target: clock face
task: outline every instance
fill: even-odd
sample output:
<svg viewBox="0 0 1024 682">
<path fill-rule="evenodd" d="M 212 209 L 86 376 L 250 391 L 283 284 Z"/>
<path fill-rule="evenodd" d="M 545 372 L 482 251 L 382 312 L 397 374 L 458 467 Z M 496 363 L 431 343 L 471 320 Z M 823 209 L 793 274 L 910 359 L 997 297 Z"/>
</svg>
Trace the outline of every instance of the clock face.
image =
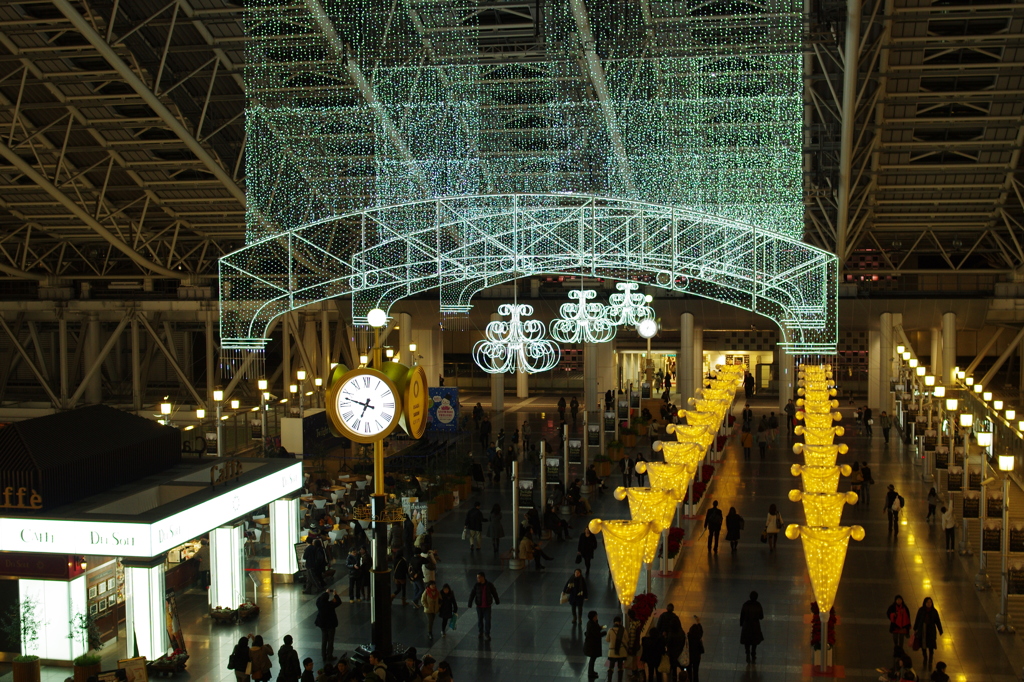
<svg viewBox="0 0 1024 682">
<path fill-rule="evenodd" d="M 357 442 L 371 442 L 382 438 L 390 433 L 398 423 L 401 410 L 401 406 L 396 387 L 387 376 L 378 371 L 370 369 L 357 369 L 345 375 L 332 391 L 332 417 L 338 427 L 346 437 Z"/>
</svg>

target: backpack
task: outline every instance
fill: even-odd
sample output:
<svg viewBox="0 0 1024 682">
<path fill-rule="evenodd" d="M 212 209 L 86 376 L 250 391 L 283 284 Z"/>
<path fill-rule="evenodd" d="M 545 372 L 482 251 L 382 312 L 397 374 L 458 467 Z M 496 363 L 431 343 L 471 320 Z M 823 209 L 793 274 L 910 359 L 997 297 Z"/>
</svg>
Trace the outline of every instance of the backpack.
<svg viewBox="0 0 1024 682">
<path fill-rule="evenodd" d="M 414 541 L 414 547 L 422 549 L 427 537 L 427 533 L 422 533 L 416 537 Z"/>
<path fill-rule="evenodd" d="M 904 504 L 904 498 L 900 495 L 898 493 L 892 504 L 891 509 L 895 512 L 899 512 L 903 508 Z"/>
</svg>

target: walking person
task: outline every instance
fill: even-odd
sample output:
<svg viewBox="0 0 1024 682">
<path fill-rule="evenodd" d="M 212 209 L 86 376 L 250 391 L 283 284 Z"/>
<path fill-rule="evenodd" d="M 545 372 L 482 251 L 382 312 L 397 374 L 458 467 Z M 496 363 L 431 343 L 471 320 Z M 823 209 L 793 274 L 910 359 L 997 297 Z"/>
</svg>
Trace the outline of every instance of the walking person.
<svg viewBox="0 0 1024 682">
<path fill-rule="evenodd" d="M 741 443 L 743 450 L 744 461 L 749 461 L 751 457 L 751 452 L 753 445 L 753 437 L 748 426 L 744 426 L 741 436 Z"/>
<path fill-rule="evenodd" d="M 528 452 L 530 441 L 530 437 L 532 432 L 528 423 L 528 419 L 524 419 L 521 430 L 522 434 L 522 447 L 524 455 Z"/>
<path fill-rule="evenodd" d="M 476 604 L 478 620 L 478 637 L 490 642 L 491 620 L 491 610 L 494 605 L 500 604 L 500 600 L 496 589 L 493 584 L 487 581 L 483 571 L 477 573 L 477 581 L 470 593 L 467 607 L 471 608 Z"/>
<path fill-rule="evenodd" d="M 689 678 L 688 682 L 699 682 L 699 670 L 701 658 L 705 651 L 702 639 L 703 637 L 703 629 L 698 616 L 694 614 L 692 624 L 687 633 L 687 637 L 690 650 L 689 654 Z"/>
<path fill-rule="evenodd" d="M 561 424 L 566 424 L 566 418 L 565 416 L 567 403 L 566 402 L 564 396 L 561 396 L 557 404 L 557 407 Z"/>
<path fill-rule="evenodd" d="M 439 593 L 439 597 L 438 614 L 441 619 L 441 636 L 445 639 L 448 623 L 454 618 L 458 611 L 457 600 L 449 584 L 445 583 L 442 587 Z"/>
<path fill-rule="evenodd" d="M 851 483 L 851 490 L 857 494 L 859 499 L 861 494 L 863 483 L 863 475 L 860 470 L 860 463 L 855 461 L 852 466 L 852 472 L 850 477 Z"/>
<path fill-rule="evenodd" d="M 889 630 L 893 639 L 894 648 L 903 648 L 905 639 L 909 635 L 911 623 L 910 612 L 901 595 L 897 594 L 894 598 L 894 602 L 887 608 L 887 617 L 890 622 Z"/>
<path fill-rule="evenodd" d="M 641 473 L 637 470 L 636 474 L 637 480 L 637 487 L 647 487 L 647 477 L 646 473 Z M 641 461 L 646 462 L 646 458 L 641 451 L 638 451 L 635 458 L 634 471 L 636 471 L 636 467 Z"/>
<path fill-rule="evenodd" d="M 395 589 L 391 596 L 392 602 L 399 593 L 402 595 L 402 606 L 407 605 L 407 582 L 409 577 L 410 567 L 408 562 L 400 552 L 395 552 L 394 559 L 394 566 L 392 572 Z"/>
<path fill-rule="evenodd" d="M 889 441 L 890 432 L 892 425 L 891 419 L 884 410 L 880 412 L 880 425 L 883 435 L 885 444 L 888 445 Z"/>
<path fill-rule="evenodd" d="M 316 602 L 317 611 L 314 622 L 315 626 L 322 630 L 322 656 L 325 661 L 332 660 L 335 636 L 338 620 L 336 610 L 341 603 L 341 599 L 333 589 L 328 589 L 319 596 Z"/>
<path fill-rule="evenodd" d="M 764 640 L 760 625 L 760 621 L 764 618 L 763 608 L 758 601 L 758 595 L 757 591 L 751 591 L 749 600 L 742 606 L 740 616 L 741 635 L 740 643 L 744 645 L 747 663 L 756 662 L 756 647 Z"/>
<path fill-rule="evenodd" d="M 584 530 L 579 537 L 577 549 L 577 556 L 576 563 L 582 561 L 585 566 L 585 576 L 589 577 L 592 561 L 595 555 L 597 548 L 597 537 L 590 531 L 589 526 L 585 526 Z"/>
<path fill-rule="evenodd" d="M 642 639 L 641 646 L 642 650 L 641 659 L 647 671 L 647 682 L 658 682 L 659 676 L 659 668 L 663 659 L 666 654 L 666 647 L 665 642 L 656 626 L 650 628 L 647 635 Z"/>
<path fill-rule="evenodd" d="M 302 673 L 298 655 L 293 646 L 293 639 L 291 635 L 285 635 L 283 639 L 283 644 L 278 651 L 278 660 L 280 671 L 277 678 L 277 682 L 299 682 Z"/>
<path fill-rule="evenodd" d="M 686 635 L 678 615 L 674 613 L 674 604 L 668 602 L 665 612 L 661 614 L 657 623 L 657 627 L 665 642 L 669 665 L 669 680 L 673 682 L 677 680 L 677 671 L 682 669 L 679 659 L 685 649 L 686 641 Z"/>
<path fill-rule="evenodd" d="M 249 639 L 247 636 L 243 636 L 238 641 L 229 657 L 228 665 L 228 669 L 233 670 L 236 678 L 236 682 L 248 682 L 250 678 L 248 670 L 251 662 L 250 656 Z"/>
<path fill-rule="evenodd" d="M 746 403 L 744 408 L 741 413 L 742 430 L 749 431 L 752 429 L 754 416 L 753 411 L 748 403 Z"/>
<path fill-rule="evenodd" d="M 903 497 L 896 491 L 893 484 L 889 484 L 885 500 L 885 510 L 888 520 L 888 534 L 898 536 L 899 530 L 899 516 L 905 502 Z"/>
<path fill-rule="evenodd" d="M 914 632 L 924 657 L 923 669 L 927 672 L 931 670 L 934 656 L 934 652 L 937 647 L 937 635 L 943 635 L 943 629 L 940 617 L 931 597 L 926 597 L 917 612 L 914 622 Z"/>
<path fill-rule="evenodd" d="M 745 524 L 743 517 L 739 515 L 734 507 L 730 507 L 729 511 L 725 519 L 726 531 L 727 529 L 726 539 L 730 544 L 732 553 L 737 552 L 737 546 L 740 539 L 740 533 L 743 529 Z"/>
<path fill-rule="evenodd" d="M 635 468 L 635 462 L 627 453 L 620 462 L 620 468 L 623 478 L 623 487 L 632 487 L 632 480 Z"/>
<path fill-rule="evenodd" d="M 789 399 L 784 409 L 784 412 L 786 416 L 786 424 L 787 440 L 792 439 L 794 435 L 793 432 L 793 428 L 795 425 L 795 417 L 797 410 L 793 399 Z"/>
<path fill-rule="evenodd" d="M 346 558 L 346 566 L 349 572 L 349 603 L 353 603 L 359 599 L 359 564 L 360 560 L 359 549 L 353 546 Z"/>
<path fill-rule="evenodd" d="M 946 553 L 952 553 L 955 551 L 955 538 L 956 520 L 952 511 L 943 505 L 940 510 L 942 527 L 944 531 Z"/>
<path fill-rule="evenodd" d="M 589 658 L 588 669 L 588 678 L 595 679 L 600 676 L 594 669 L 595 662 L 602 654 L 602 643 L 605 628 L 598 623 L 598 612 L 593 610 L 588 613 L 586 629 L 584 635 L 584 644 L 583 649 L 584 655 Z"/>
<path fill-rule="evenodd" d="M 770 443 L 773 447 L 776 445 L 778 436 L 779 422 L 778 418 L 774 412 L 771 412 L 768 420 L 768 434 Z"/>
<path fill-rule="evenodd" d="M 570 409 L 572 420 L 572 424 L 574 429 L 576 428 L 579 409 L 579 403 L 576 397 L 573 396 L 570 403 Z"/>
<path fill-rule="evenodd" d="M 927 512 L 925 520 L 930 522 L 935 516 L 936 508 L 942 506 L 943 502 L 936 490 L 936 488 L 932 487 L 927 496 Z"/>
<path fill-rule="evenodd" d="M 776 547 L 778 537 L 783 525 L 783 520 L 774 502 L 769 508 L 764 531 L 767 535 L 766 539 L 770 552 L 774 552 Z"/>
<path fill-rule="evenodd" d="M 357 588 L 358 598 L 364 601 L 369 601 L 372 560 L 370 555 L 366 547 L 360 547 L 360 560 L 358 573 L 359 577 Z"/>
<path fill-rule="evenodd" d="M 264 643 L 262 635 L 255 635 L 250 650 L 251 671 L 250 675 L 253 682 L 269 682 L 272 676 L 271 673 L 272 664 L 271 657 L 274 653 L 272 646 Z"/>
<path fill-rule="evenodd" d="M 870 499 L 870 489 L 875 483 L 872 473 L 867 461 L 863 461 L 861 464 L 861 472 L 863 479 L 861 490 L 862 490 L 862 495 L 858 503 L 862 501 L 865 505 L 869 505 Z"/>
<path fill-rule="evenodd" d="M 492 538 L 493 547 L 495 555 L 499 553 L 499 545 L 500 541 L 505 535 L 502 519 L 502 514 L 500 504 L 495 503 L 492 508 L 489 518 L 488 537 Z"/>
<path fill-rule="evenodd" d="M 755 437 L 755 441 L 759 450 L 760 459 L 763 460 L 766 458 L 766 454 L 768 443 L 768 430 L 766 425 L 762 422 L 758 427 L 758 430 Z"/>
<path fill-rule="evenodd" d="M 426 558 L 420 553 L 416 553 L 409 562 L 409 580 L 413 586 L 413 591 L 412 602 L 413 606 L 421 606 L 420 599 L 426 588 L 426 581 L 424 571 L 424 566 L 426 562 Z"/>
<path fill-rule="evenodd" d="M 867 404 L 863 409 L 863 418 L 865 431 L 868 438 L 873 437 L 873 411 Z"/>
<path fill-rule="evenodd" d="M 468 538 L 471 552 L 475 549 L 480 551 L 481 547 L 481 537 L 482 525 L 484 520 L 479 501 L 477 501 L 467 514 L 464 526 L 464 539 Z"/>
<path fill-rule="evenodd" d="M 623 682 L 625 662 L 628 655 L 627 634 L 620 615 L 616 615 L 613 620 L 613 626 L 607 631 L 606 640 L 609 644 L 608 651 L 608 675 L 607 682 L 612 682 L 614 670 L 618 669 L 618 682 Z"/>
<path fill-rule="evenodd" d="M 587 582 L 580 569 L 575 569 L 573 574 L 568 580 L 563 589 L 563 593 L 566 597 L 572 611 L 572 624 L 582 623 L 582 618 L 584 602 L 588 599 Z"/>
<path fill-rule="evenodd" d="M 712 506 L 706 513 L 704 521 L 704 528 L 708 534 L 708 539 L 707 544 L 709 553 L 713 551 L 717 554 L 718 548 L 720 531 L 722 526 L 723 520 L 722 512 L 718 507 L 718 500 L 712 502 Z"/>
<path fill-rule="evenodd" d="M 433 625 L 440 608 L 440 594 L 437 588 L 435 581 L 431 580 L 427 585 L 420 601 L 427 618 L 428 639 L 433 640 Z"/>
</svg>

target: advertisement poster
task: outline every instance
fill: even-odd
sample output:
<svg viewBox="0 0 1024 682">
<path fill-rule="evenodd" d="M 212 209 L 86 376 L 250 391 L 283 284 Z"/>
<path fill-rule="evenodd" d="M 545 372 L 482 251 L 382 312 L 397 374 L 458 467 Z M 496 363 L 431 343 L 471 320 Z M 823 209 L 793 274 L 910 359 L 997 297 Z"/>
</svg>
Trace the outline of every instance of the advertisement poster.
<svg viewBox="0 0 1024 682">
<path fill-rule="evenodd" d="M 457 431 L 460 413 L 459 388 L 431 387 L 429 391 L 430 400 L 428 430 L 453 433 Z"/>
<path fill-rule="evenodd" d="M 347 447 L 350 443 L 349 439 L 333 436 L 326 411 L 321 409 L 314 412 L 307 408 L 302 423 L 304 453 L 324 453 L 336 447 Z"/>
<path fill-rule="evenodd" d="M 545 461 L 547 469 L 547 473 L 546 474 L 547 480 L 551 482 L 561 480 L 561 468 L 562 460 L 559 458 L 546 458 Z"/>
<path fill-rule="evenodd" d="M 631 408 L 638 409 L 640 406 L 640 395 L 638 392 L 631 390 L 629 400 L 629 407 Z"/>
<path fill-rule="evenodd" d="M 980 496 L 969 496 L 965 494 L 963 502 L 963 510 L 962 517 L 965 519 L 975 519 L 979 518 L 980 506 Z"/>
<path fill-rule="evenodd" d="M 953 466 L 948 468 L 947 481 L 947 489 L 951 492 L 958 492 L 962 490 L 963 476 L 963 471 L 961 467 Z"/>
<path fill-rule="evenodd" d="M 425 531 L 427 519 L 427 510 L 428 506 L 426 502 L 421 500 L 417 497 L 402 497 L 402 503 L 403 511 L 408 514 L 414 525 L 414 538 Z"/>
<path fill-rule="evenodd" d="M 651 391 L 652 387 L 650 382 L 641 382 L 641 388 L 640 399 L 651 399 Z"/>
<path fill-rule="evenodd" d="M 940 447 L 935 451 L 935 468 L 944 470 L 948 468 L 949 460 L 949 455 L 948 448 Z"/>
<path fill-rule="evenodd" d="M 982 473 L 980 468 L 971 467 L 968 471 L 968 486 L 970 490 L 976 490 L 980 491 L 981 487 Z"/>
<path fill-rule="evenodd" d="M 260 419 L 254 419 L 250 421 L 250 436 L 251 440 L 259 441 L 262 440 L 262 424 Z"/>
<path fill-rule="evenodd" d="M 990 518 L 998 517 L 1002 516 L 1002 497 L 991 497 L 987 497 L 986 516 Z"/>
<path fill-rule="evenodd" d="M 534 487 L 535 483 L 533 479 L 519 480 L 519 508 L 531 508 L 535 506 L 534 501 Z"/>
<path fill-rule="evenodd" d="M 624 399 L 620 399 L 617 404 L 618 412 L 618 419 L 623 420 L 628 419 L 629 409 L 629 405 L 628 401 Z"/>
<path fill-rule="evenodd" d="M 582 440 L 578 439 L 568 439 L 568 451 L 570 463 L 577 464 L 582 462 Z"/>
<path fill-rule="evenodd" d="M 591 446 L 600 446 L 600 425 L 596 424 L 587 424 L 587 430 L 588 444 Z"/>
<path fill-rule="evenodd" d="M 1008 571 L 1008 594 L 1024 594 L 1024 566 L 1011 566 Z"/>
<path fill-rule="evenodd" d="M 1015 527 L 1011 526 L 1009 538 L 1009 552 L 1024 552 L 1024 526 Z"/>
<path fill-rule="evenodd" d="M 187 653 L 187 650 L 178 615 L 175 598 L 173 594 L 167 596 L 165 600 L 166 626 L 170 642 L 170 646 L 172 650 Z"/>
<path fill-rule="evenodd" d="M 614 411 L 605 411 L 603 417 L 604 424 L 604 428 L 605 432 L 615 432 L 615 415 Z"/>
<path fill-rule="evenodd" d="M 983 529 L 982 546 L 982 550 L 986 552 L 997 552 L 1001 551 L 1001 528 L 995 527 L 987 527 Z"/>
</svg>

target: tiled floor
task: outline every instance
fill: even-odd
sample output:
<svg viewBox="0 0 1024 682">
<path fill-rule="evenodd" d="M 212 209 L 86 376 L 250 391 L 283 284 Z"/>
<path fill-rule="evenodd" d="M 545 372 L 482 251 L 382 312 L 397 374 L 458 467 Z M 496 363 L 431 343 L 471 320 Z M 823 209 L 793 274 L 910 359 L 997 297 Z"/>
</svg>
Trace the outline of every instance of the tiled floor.
<svg viewBox="0 0 1024 682">
<path fill-rule="evenodd" d="M 876 668 L 890 663 L 891 644 L 885 612 L 895 593 L 902 593 L 913 612 L 927 594 L 933 597 L 946 629 L 935 658 L 947 662 L 952 680 L 1011 681 L 1024 660 L 1020 636 L 999 635 L 994 631 L 995 594 L 974 591 L 975 564 L 941 550 L 941 529 L 923 521 L 927 486 L 895 442 L 886 448 L 877 429 L 872 441 L 851 434 L 841 440 L 850 444 L 852 457 L 870 460 L 876 482 L 871 504 L 846 509 L 844 523 L 860 523 L 868 531 L 865 541 L 851 544 L 836 607 L 840 617 L 836 653 L 848 679 L 877 680 Z M 781 538 L 774 556 L 757 539 L 768 505 L 776 502 L 787 523 L 802 518 L 801 505 L 787 501 L 786 493 L 799 483 L 787 471 L 796 458 L 782 441 L 764 460 L 743 461 L 730 446 L 710 494 L 726 509 L 734 505 L 747 520 L 747 529 L 735 556 L 724 543 L 718 555 L 709 555 L 699 542 L 685 550 L 680 577 L 672 581 L 655 580 L 654 589 L 674 603 L 682 615 L 699 614 L 704 624 L 706 653 L 702 666 L 706 680 L 774 681 L 799 679 L 809 658 L 809 627 L 803 619 L 812 598 L 800 542 Z M 395 639 L 451 663 L 458 681 L 586 679 L 581 632 L 571 626 L 568 606 L 559 605 L 558 594 L 574 567 L 575 543 L 550 542 L 545 550 L 556 558 L 545 572 L 511 571 L 486 548 L 481 556 L 471 555 L 460 537 L 465 505 L 438 522 L 436 536 L 441 558 L 437 578 L 452 585 L 463 608 L 476 570 L 485 569 L 498 588 L 503 603 L 494 610 L 493 642 L 478 641 L 471 613 L 447 639 L 427 640 L 423 613 L 410 607 L 393 606 Z M 182 623 L 191 657 L 186 675 L 197 682 L 232 682 L 232 674 L 226 668 L 228 653 L 240 635 L 256 631 L 278 647 L 284 633 L 294 635 L 301 656 L 319 657 L 320 632 L 313 626 L 313 604 L 296 586 L 278 586 L 273 599 L 266 589 L 260 600 L 263 615 L 252 625 L 218 626 L 206 614 L 204 595 L 187 593 L 179 601 Z M 757 666 L 745 664 L 739 637 L 738 610 L 751 589 L 759 590 L 766 617 Z M 342 605 L 338 649 L 349 650 L 369 640 L 369 605 Z M 592 573 L 588 609 L 597 609 L 605 623 L 619 611 L 604 561 L 598 561 Z M 887 537 L 881 493 L 893 481 L 908 501 L 903 528 L 896 542 Z M 606 494 L 593 501 L 596 516 L 626 518 L 627 506 Z M 489 488 L 481 497 L 485 510 L 496 501 L 510 507 L 510 491 Z M 529 400 L 535 432 L 540 425 L 539 411 L 553 415 L 553 400 Z M 67 670 L 49 669 L 44 680 L 54 682 L 67 676 Z M 581 532 L 585 519 L 575 519 L 574 532 Z M 508 423 L 524 418 L 521 413 L 508 415 Z"/>
</svg>

